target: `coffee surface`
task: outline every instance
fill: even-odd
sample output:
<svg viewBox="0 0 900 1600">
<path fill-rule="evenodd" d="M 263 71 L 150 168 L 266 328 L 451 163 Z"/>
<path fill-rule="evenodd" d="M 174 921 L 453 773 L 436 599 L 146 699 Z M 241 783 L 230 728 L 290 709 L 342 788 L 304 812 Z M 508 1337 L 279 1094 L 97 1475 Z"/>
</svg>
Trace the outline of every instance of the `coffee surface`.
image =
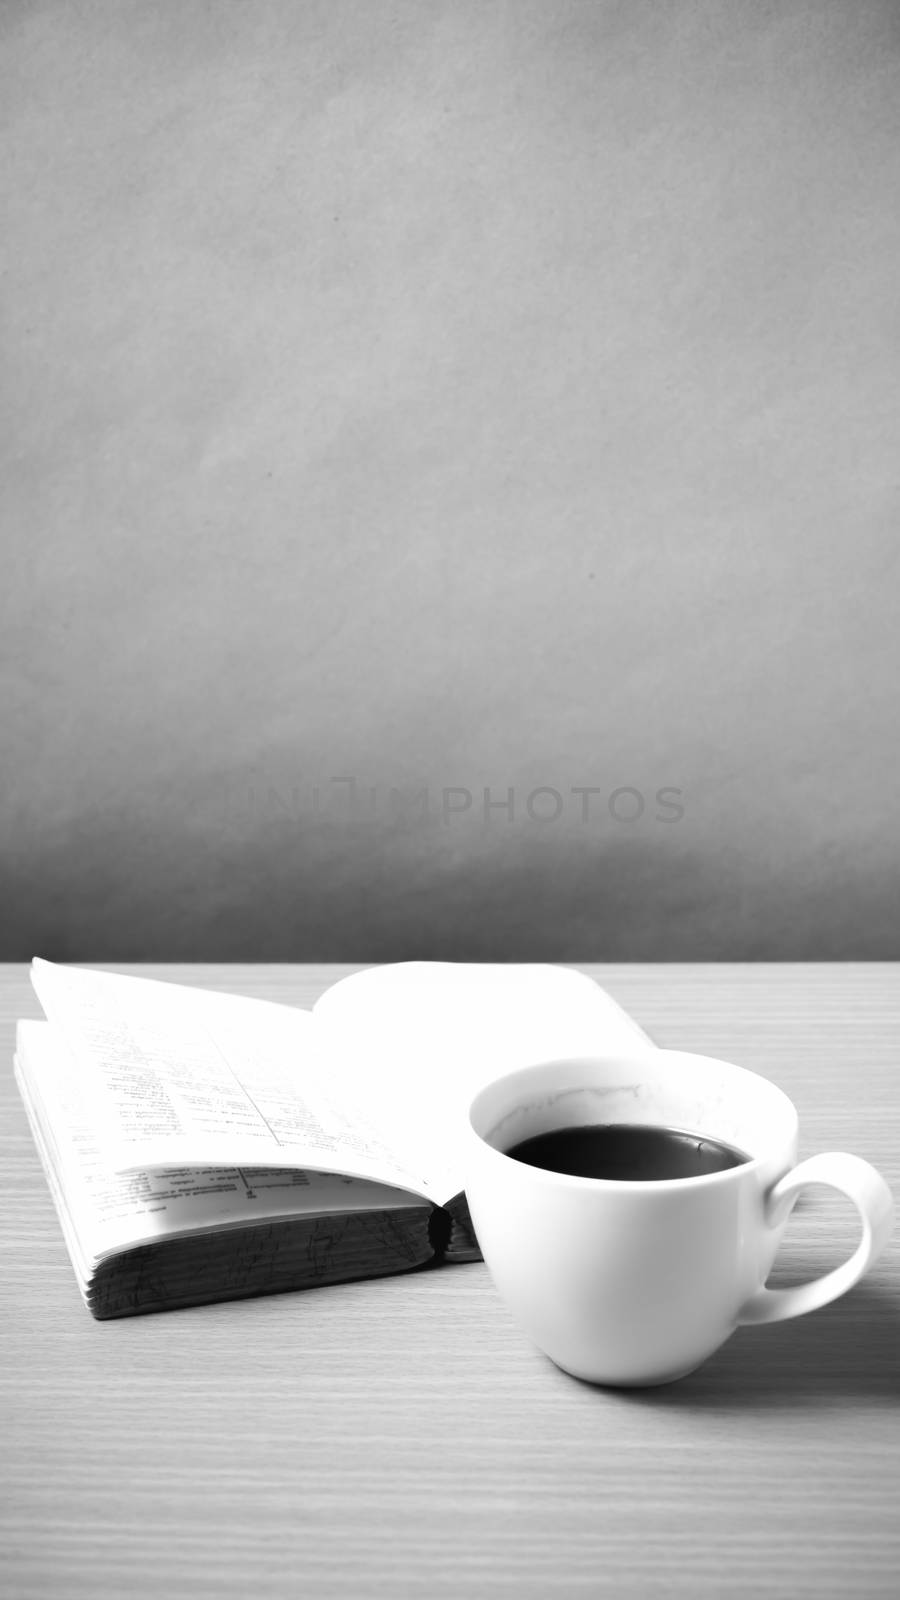
<svg viewBox="0 0 900 1600">
<path fill-rule="evenodd" d="M 545 1132 L 513 1145 L 505 1154 L 529 1165 L 568 1175 L 629 1182 L 646 1182 L 690 1178 L 723 1171 L 742 1165 L 750 1159 L 746 1153 L 722 1141 L 679 1129 L 656 1125 L 620 1124 L 590 1124 L 563 1128 Z"/>
</svg>

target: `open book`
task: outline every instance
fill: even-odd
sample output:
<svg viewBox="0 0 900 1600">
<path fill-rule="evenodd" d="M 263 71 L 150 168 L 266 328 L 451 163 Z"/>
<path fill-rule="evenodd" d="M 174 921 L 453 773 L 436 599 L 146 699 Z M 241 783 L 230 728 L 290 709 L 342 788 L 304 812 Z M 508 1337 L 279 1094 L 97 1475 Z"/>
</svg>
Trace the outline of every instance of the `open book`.
<svg viewBox="0 0 900 1600">
<path fill-rule="evenodd" d="M 48 1021 L 18 1023 L 15 1073 L 83 1297 L 94 1316 L 105 1318 L 400 1272 L 434 1261 L 459 1262 L 480 1258 L 461 1187 L 461 1149 L 467 1104 L 481 1085 L 505 1071 L 541 1058 L 653 1048 L 639 1027 L 590 978 L 567 968 L 415 962 L 364 970 L 334 984 L 311 1010 L 150 980 L 34 960 L 31 979 Z"/>
</svg>

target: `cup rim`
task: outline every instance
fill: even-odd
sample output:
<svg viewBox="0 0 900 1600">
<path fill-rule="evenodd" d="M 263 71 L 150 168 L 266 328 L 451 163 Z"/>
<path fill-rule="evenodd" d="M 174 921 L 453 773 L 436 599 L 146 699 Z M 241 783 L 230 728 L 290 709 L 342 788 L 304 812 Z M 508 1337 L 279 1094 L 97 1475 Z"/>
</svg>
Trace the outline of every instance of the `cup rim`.
<svg viewBox="0 0 900 1600">
<path fill-rule="evenodd" d="M 469 1136 L 492 1157 L 527 1171 L 530 1179 L 583 1192 L 620 1192 L 656 1194 L 740 1181 L 740 1175 L 759 1171 L 771 1158 L 772 1153 L 752 1155 L 739 1165 L 716 1172 L 686 1177 L 643 1180 L 587 1177 L 538 1167 L 516 1161 L 505 1151 L 496 1148 L 474 1127 L 473 1116 L 480 1098 L 501 1085 L 528 1078 L 547 1068 L 608 1063 L 627 1066 L 662 1057 L 687 1059 L 721 1067 L 745 1079 L 765 1085 L 780 1102 L 790 1121 L 792 1140 L 797 1141 L 799 1117 L 795 1106 L 785 1091 L 767 1077 L 730 1061 L 696 1052 L 652 1047 L 645 1050 L 546 1058 L 500 1074 L 483 1085 L 469 1101 L 467 1119 Z"/>
</svg>

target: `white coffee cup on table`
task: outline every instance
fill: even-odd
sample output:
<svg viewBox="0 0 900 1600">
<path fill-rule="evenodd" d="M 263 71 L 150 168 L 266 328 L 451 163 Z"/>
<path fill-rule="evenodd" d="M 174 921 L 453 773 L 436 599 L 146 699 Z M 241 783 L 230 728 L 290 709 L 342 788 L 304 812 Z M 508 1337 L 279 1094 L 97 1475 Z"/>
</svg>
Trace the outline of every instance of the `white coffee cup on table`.
<svg viewBox="0 0 900 1600">
<path fill-rule="evenodd" d="M 710 1356 L 738 1326 L 778 1321 L 814 1310 L 846 1292 L 867 1272 L 890 1236 L 893 1206 L 888 1184 L 866 1161 L 845 1153 L 822 1153 L 798 1164 L 798 1115 L 790 1099 L 775 1084 L 739 1066 L 687 1052 L 658 1050 L 651 1054 L 543 1062 L 500 1077 L 477 1093 L 468 1112 L 466 1194 L 478 1241 L 496 1288 L 524 1332 L 561 1368 L 579 1378 L 606 1385 L 655 1385 L 685 1376 Z M 579 1176 L 530 1164 L 507 1153 L 525 1141 L 567 1129 L 599 1126 L 685 1131 L 701 1142 L 725 1143 L 738 1157 L 736 1164 L 694 1176 L 634 1178 Z M 794 1201 L 806 1185 L 825 1185 L 851 1198 L 860 1216 L 863 1234 L 854 1255 L 837 1269 L 797 1288 L 765 1288 Z"/>
</svg>

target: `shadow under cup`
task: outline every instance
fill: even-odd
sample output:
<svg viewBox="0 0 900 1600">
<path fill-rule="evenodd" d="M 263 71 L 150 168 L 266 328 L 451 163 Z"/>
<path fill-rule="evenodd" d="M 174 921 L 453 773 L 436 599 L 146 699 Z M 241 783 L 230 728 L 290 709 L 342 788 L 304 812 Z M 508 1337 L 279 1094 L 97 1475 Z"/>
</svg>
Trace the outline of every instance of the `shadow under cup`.
<svg viewBox="0 0 900 1600">
<path fill-rule="evenodd" d="M 798 1121 L 793 1103 L 773 1083 L 732 1064 L 683 1052 L 658 1050 L 646 1055 L 555 1061 L 524 1068 L 483 1088 L 470 1107 L 466 1193 L 477 1237 L 497 1290 L 528 1336 L 564 1370 L 589 1381 L 618 1386 L 669 1382 L 697 1367 L 729 1337 L 769 1274 L 794 1198 L 773 1217 L 766 1197 L 797 1161 Z M 682 1129 L 736 1147 L 750 1158 L 738 1166 L 701 1176 L 636 1182 L 570 1176 L 512 1160 L 505 1152 L 526 1139 L 568 1126 L 625 1123 Z"/>
</svg>

